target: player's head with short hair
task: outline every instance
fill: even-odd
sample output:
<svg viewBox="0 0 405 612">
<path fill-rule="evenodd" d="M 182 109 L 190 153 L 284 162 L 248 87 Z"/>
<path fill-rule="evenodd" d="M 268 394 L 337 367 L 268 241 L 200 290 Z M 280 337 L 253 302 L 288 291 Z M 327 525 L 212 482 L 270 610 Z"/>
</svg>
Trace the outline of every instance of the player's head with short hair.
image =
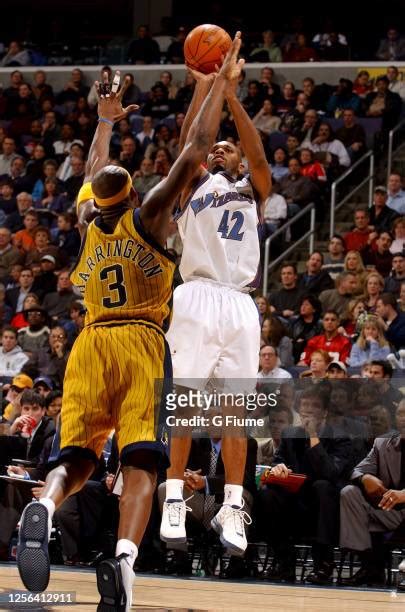
<svg viewBox="0 0 405 612">
<path fill-rule="evenodd" d="M 107 214 L 112 211 L 116 212 L 120 207 L 123 211 L 129 208 L 135 208 L 138 204 L 137 194 L 133 188 L 130 174 L 123 167 L 112 165 L 108 165 L 97 172 L 92 181 L 91 186 L 97 208 L 99 208 L 102 214 Z"/>
<path fill-rule="evenodd" d="M 225 171 L 235 177 L 242 173 L 244 168 L 243 168 L 241 152 L 239 148 L 233 143 L 226 141 L 219 141 L 213 145 L 207 159 L 207 166 L 209 171 L 214 174 L 218 172 Z"/>
</svg>

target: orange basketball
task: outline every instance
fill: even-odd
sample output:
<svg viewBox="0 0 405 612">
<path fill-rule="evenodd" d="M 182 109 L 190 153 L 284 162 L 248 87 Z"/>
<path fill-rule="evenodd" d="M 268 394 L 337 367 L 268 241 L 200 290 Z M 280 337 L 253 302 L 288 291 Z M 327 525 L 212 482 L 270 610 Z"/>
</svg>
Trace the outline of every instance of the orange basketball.
<svg viewBox="0 0 405 612">
<path fill-rule="evenodd" d="M 203 24 L 193 29 L 188 35 L 184 44 L 184 53 L 186 62 L 188 66 L 200 72 L 207 74 L 215 71 L 215 65 L 220 66 L 223 58 L 231 46 L 232 41 L 229 35 L 225 30 L 218 26 L 209 24 Z"/>
</svg>

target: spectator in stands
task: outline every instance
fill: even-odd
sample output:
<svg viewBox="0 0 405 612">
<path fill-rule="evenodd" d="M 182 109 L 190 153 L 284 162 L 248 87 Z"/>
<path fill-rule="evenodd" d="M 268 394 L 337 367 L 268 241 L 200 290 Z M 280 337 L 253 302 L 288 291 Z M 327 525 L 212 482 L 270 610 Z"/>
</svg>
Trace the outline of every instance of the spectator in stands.
<svg viewBox="0 0 405 612">
<path fill-rule="evenodd" d="M 62 327 L 58 326 L 51 329 L 49 337 L 49 342 L 48 346 L 34 353 L 24 367 L 24 372 L 30 374 L 34 379 L 38 376 L 48 376 L 58 388 L 62 388 L 63 380 L 69 353 L 67 346 L 67 338 L 65 330 Z"/>
<path fill-rule="evenodd" d="M 341 319 L 345 313 L 348 304 L 356 290 L 357 286 L 357 279 L 354 273 L 348 272 L 342 272 L 337 278 L 335 282 L 336 288 L 322 291 L 319 297 L 322 307 L 324 313 L 329 310 L 332 310 L 336 312 Z"/>
<path fill-rule="evenodd" d="M 249 57 L 249 61 L 256 62 L 267 62 L 274 63 L 282 61 L 282 55 L 280 47 L 275 43 L 274 37 L 274 33 L 270 30 L 266 30 L 262 32 L 263 43 L 256 47 L 252 50 Z"/>
<path fill-rule="evenodd" d="M 154 172 L 154 163 L 152 159 L 146 157 L 141 161 L 140 169 L 134 172 L 133 177 L 133 185 L 138 194 L 141 202 L 142 202 L 145 195 L 149 190 L 153 188 L 156 184 L 160 182 L 161 176 Z"/>
<path fill-rule="evenodd" d="M 288 217 L 292 217 L 308 204 L 315 201 L 319 195 L 319 191 L 311 179 L 301 174 L 301 166 L 299 160 L 295 158 L 291 158 L 288 164 L 289 174 L 281 179 L 275 188 L 286 200 L 288 207 Z"/>
<path fill-rule="evenodd" d="M 339 489 L 345 484 L 348 473 L 352 466 L 351 440 L 326 422 L 329 390 L 323 390 L 323 382 L 304 390 L 299 399 L 298 411 L 301 419 L 301 426 L 289 428 L 283 431 L 280 446 L 274 457 L 272 473 L 280 479 L 287 478 L 290 472 L 306 474 L 307 480 L 302 488 L 296 493 L 289 492 L 287 488 L 277 485 L 266 485 L 258 494 L 258 504 L 260 524 L 273 548 L 275 556 L 268 578 L 280 581 L 295 581 L 295 560 L 294 543 L 298 535 L 307 534 L 310 527 L 313 538 L 312 554 L 314 561 L 314 571 L 307 576 L 307 581 L 316 584 L 326 584 L 330 582 L 333 574 L 333 548 L 338 537 L 339 505 Z"/>
<path fill-rule="evenodd" d="M 399 299 L 397 303 L 398 308 L 400 312 L 405 312 L 405 283 L 401 283 L 400 293 L 399 295 Z"/>
<path fill-rule="evenodd" d="M 153 127 L 153 121 L 151 116 L 143 116 L 143 127 L 142 131 L 141 131 L 136 134 L 136 138 L 139 142 L 141 146 L 143 151 L 145 151 L 148 145 L 152 143 L 154 139 L 155 131 Z"/>
<path fill-rule="evenodd" d="M 303 293 L 318 295 L 325 290 L 334 288 L 335 284 L 329 274 L 322 269 L 323 263 L 323 255 L 318 251 L 314 251 L 309 257 L 306 263 L 306 272 L 300 275 L 298 281 L 298 288 L 301 289 Z"/>
<path fill-rule="evenodd" d="M 348 44 L 346 36 L 342 33 L 335 29 L 336 27 L 332 19 L 328 17 L 323 18 L 323 22 L 319 32 L 313 36 L 312 42 L 315 48 L 323 55 L 324 51 L 329 48 L 333 46 L 334 42 L 336 36 L 341 46 L 346 47 L 347 49 Z"/>
<path fill-rule="evenodd" d="M 265 202 L 264 215 L 263 234 L 262 239 L 264 240 L 276 231 L 287 217 L 287 204 L 284 197 L 276 193 L 272 192 Z"/>
<path fill-rule="evenodd" d="M 318 380 L 326 378 L 329 364 L 331 363 L 332 359 L 328 353 L 324 350 L 316 350 L 311 354 L 310 363 L 310 369 L 300 373 L 300 378 L 312 378 Z"/>
<path fill-rule="evenodd" d="M 150 99 L 146 102 L 141 111 L 144 116 L 150 116 L 154 119 L 160 120 L 165 118 L 173 112 L 174 108 L 172 100 L 169 99 L 168 90 L 162 83 L 158 82 L 151 88 L 151 94 Z"/>
<path fill-rule="evenodd" d="M 20 329 L 18 333 L 18 342 L 23 351 L 30 357 L 35 352 L 47 345 L 50 331 L 48 326 L 46 325 L 47 319 L 47 313 L 41 306 L 32 306 L 24 311 L 24 315 L 28 322 L 28 326 Z"/>
<path fill-rule="evenodd" d="M 251 118 L 255 117 L 260 110 L 262 106 L 264 96 L 263 94 L 263 90 L 259 81 L 257 80 L 250 80 L 248 83 L 248 95 L 244 98 L 242 103 L 246 111 Z"/>
<path fill-rule="evenodd" d="M 397 350 L 405 347 L 405 314 L 401 312 L 399 314 L 396 298 L 392 293 L 383 293 L 377 301 L 376 309 L 376 313 L 385 323 L 385 336 L 392 346 Z"/>
<path fill-rule="evenodd" d="M 399 70 L 395 65 L 387 67 L 386 75 L 389 81 L 389 89 L 390 91 L 398 94 L 403 101 L 405 98 L 405 85 L 399 78 Z"/>
<path fill-rule="evenodd" d="M 286 263 L 281 266 L 280 278 L 282 287 L 277 291 L 271 293 L 269 298 L 271 306 L 270 307 L 273 314 L 288 321 L 292 317 L 298 314 L 300 302 L 303 294 L 297 285 L 298 277 L 296 265 L 292 263 Z"/>
<path fill-rule="evenodd" d="M 354 293 L 357 295 L 363 293 L 364 289 L 364 285 L 366 278 L 367 274 L 360 252 L 356 251 L 348 251 L 345 257 L 344 264 L 344 271 L 353 273 L 356 277 L 357 281 L 356 289 Z"/>
<path fill-rule="evenodd" d="M 259 313 L 259 317 L 260 323 L 261 325 L 265 317 L 271 316 L 271 312 L 269 300 L 265 297 L 262 295 L 257 295 L 255 298 L 255 302 Z"/>
<path fill-rule="evenodd" d="M 178 91 L 174 102 L 174 106 L 177 110 L 181 112 L 186 113 L 191 102 L 195 86 L 195 81 L 191 73 L 188 72 L 184 80 L 184 85 L 180 87 Z"/>
<path fill-rule="evenodd" d="M 405 217 L 398 217 L 392 225 L 392 231 L 394 235 L 394 240 L 391 246 L 390 250 L 392 254 L 397 253 L 405 253 Z"/>
<path fill-rule="evenodd" d="M 304 118 L 304 122 L 302 126 L 299 134 L 296 134 L 301 142 L 301 147 L 308 147 L 311 143 L 316 137 L 319 129 L 320 122 L 317 111 L 313 108 L 309 108 L 305 113 Z"/>
<path fill-rule="evenodd" d="M 328 252 L 324 256 L 324 263 L 322 267 L 330 276 L 334 281 L 344 268 L 344 256 L 346 249 L 345 241 L 340 235 L 336 234 L 330 238 L 328 245 Z"/>
<path fill-rule="evenodd" d="M 5 324 L 10 324 L 12 317 L 13 313 L 11 307 L 5 303 L 5 297 L 6 289 L 4 284 L 0 282 L 0 320 Z"/>
<path fill-rule="evenodd" d="M 279 404 L 270 410 L 268 416 L 268 427 L 264 430 L 269 432 L 270 438 L 256 438 L 258 445 L 257 464 L 270 466 L 273 462 L 275 453 L 279 449 L 281 442 L 281 438 L 283 431 L 293 424 L 293 415 L 291 410 L 285 404 Z M 260 432 L 262 436 L 264 434 Z"/>
<path fill-rule="evenodd" d="M 131 105 L 136 104 L 140 102 L 142 92 L 139 86 L 135 82 L 134 75 L 130 73 L 124 73 L 124 82 L 127 83 L 127 87 L 123 96 L 122 101 L 122 106 L 125 108 Z"/>
<path fill-rule="evenodd" d="M 363 247 L 367 245 L 371 230 L 369 226 L 370 224 L 370 218 L 369 211 L 366 209 L 360 208 L 355 210 L 354 217 L 354 229 L 344 235 L 344 241 L 348 251 L 360 251 Z"/>
<path fill-rule="evenodd" d="M 327 104 L 327 112 L 329 116 L 337 118 L 340 117 L 345 109 L 349 109 L 353 110 L 355 114 L 360 114 L 361 110 L 361 101 L 357 94 L 353 93 L 353 84 L 351 80 L 344 78 L 339 78 L 339 84 Z"/>
<path fill-rule="evenodd" d="M 160 64 L 160 51 L 159 46 L 156 41 L 151 38 L 149 27 L 146 25 L 141 25 L 138 29 L 137 33 L 138 37 L 131 42 L 128 52 L 128 59 L 129 63 L 142 65 L 143 64 Z"/>
<path fill-rule="evenodd" d="M 40 376 L 34 379 L 34 390 L 38 393 L 44 398 L 46 399 L 48 396 L 54 389 L 54 385 L 52 381 L 49 377 L 45 376 Z"/>
<path fill-rule="evenodd" d="M 10 174 L 11 166 L 12 161 L 17 157 L 16 148 L 16 144 L 14 139 L 9 137 L 5 137 L 3 141 L 2 146 L 2 152 L 0 155 L 0 175 Z"/>
<path fill-rule="evenodd" d="M 366 70 L 360 70 L 353 84 L 353 90 L 361 99 L 365 98 L 367 94 L 373 91 L 373 86 L 370 80 L 370 73 Z"/>
<path fill-rule="evenodd" d="M 262 134 L 267 137 L 272 133 L 278 131 L 281 121 L 280 117 L 276 116 L 274 113 L 274 107 L 270 99 L 264 99 L 262 107 L 259 111 L 254 117 L 252 121 L 258 131 Z"/>
<path fill-rule="evenodd" d="M 309 178 L 322 190 L 325 186 L 327 181 L 327 177 L 324 166 L 320 162 L 315 159 L 315 156 L 312 150 L 308 148 L 301 148 L 299 155 L 299 159 L 301 164 L 301 174 Z"/>
<path fill-rule="evenodd" d="M 13 242 L 14 246 L 18 248 L 23 255 L 34 248 L 34 233 L 39 223 L 38 215 L 36 211 L 29 209 L 24 213 L 23 221 L 24 229 L 17 231 L 13 238 Z"/>
<path fill-rule="evenodd" d="M 57 277 L 55 273 L 56 265 L 56 261 L 55 257 L 49 254 L 44 254 L 40 260 L 40 273 L 35 278 L 32 289 L 41 299 L 46 294 L 56 291 L 57 281 Z"/>
<path fill-rule="evenodd" d="M 348 151 L 352 163 L 361 157 L 365 153 L 366 147 L 366 136 L 365 131 L 362 125 L 356 123 L 356 114 L 354 110 L 350 108 L 346 108 L 342 114 L 343 122 L 343 126 L 336 130 L 336 138 L 342 142 Z"/>
<path fill-rule="evenodd" d="M 166 147 L 159 147 L 152 156 L 152 160 L 154 161 L 154 173 L 162 177 L 167 176 L 169 172 L 173 162 L 170 153 Z"/>
<path fill-rule="evenodd" d="M 395 531 L 403 521 L 402 505 L 405 501 L 405 494 L 403 488 L 404 471 L 403 466 L 405 425 L 405 402 L 401 401 L 395 413 L 396 431 L 391 435 L 377 438 L 369 454 L 355 468 L 351 476 L 352 483 L 341 490 L 340 505 L 340 547 L 356 552 L 360 555 L 361 567 L 352 577 L 344 579 L 342 583 L 347 586 L 375 585 L 380 586 L 385 584 L 385 555 L 383 533 Z"/>
<path fill-rule="evenodd" d="M 352 342 L 356 341 L 360 333 L 363 323 L 367 316 L 366 303 L 362 296 L 351 300 L 348 304 L 346 312 L 343 316 L 339 330 L 339 332 L 349 338 Z"/>
<path fill-rule="evenodd" d="M 69 202 L 73 203 L 76 199 L 78 193 L 83 183 L 84 178 L 85 174 L 84 170 L 85 168 L 85 164 L 84 160 L 77 157 L 73 157 L 70 162 L 71 168 L 71 175 L 65 182 L 64 188 L 66 192 Z"/>
<path fill-rule="evenodd" d="M 259 355 L 259 372 L 257 376 L 259 382 L 258 385 L 260 388 L 260 380 L 263 379 L 269 378 L 277 380 L 280 379 L 291 379 L 292 375 L 286 370 L 280 366 L 281 361 L 278 355 L 278 349 L 272 345 L 265 344 L 261 347 Z"/>
<path fill-rule="evenodd" d="M 309 101 L 306 95 L 302 91 L 297 95 L 295 107 L 284 114 L 279 128 L 282 133 L 300 135 L 301 133 L 302 127 L 305 121 L 305 113 L 309 106 Z"/>
<path fill-rule="evenodd" d="M 61 137 L 61 127 L 57 124 L 56 113 L 52 110 L 48 110 L 44 116 L 44 120 L 42 124 L 42 141 L 48 153 L 53 155 L 54 149 L 54 142 L 58 141 Z"/>
<path fill-rule="evenodd" d="M 395 411 L 398 404 L 403 398 L 401 390 L 396 388 L 389 383 L 393 376 L 393 368 L 390 362 L 386 360 L 372 360 L 370 363 L 369 377 L 376 385 L 378 402 L 373 402 L 373 406 L 377 403 L 383 403 L 389 410 L 394 423 Z"/>
<path fill-rule="evenodd" d="M 318 60 L 318 56 L 315 50 L 312 46 L 308 44 L 307 36 L 302 33 L 297 34 L 295 42 L 287 53 L 285 53 L 283 58 L 285 62 L 310 62 Z"/>
<path fill-rule="evenodd" d="M 13 66 L 27 66 L 31 64 L 29 53 L 23 47 L 20 42 L 16 41 L 11 41 L 8 48 L 7 52 L 0 62 L 0 66 L 8 67 Z"/>
<path fill-rule="evenodd" d="M 384 291 L 393 294 L 398 298 L 400 292 L 401 286 L 405 281 L 405 255 L 402 250 L 401 252 L 392 253 L 393 258 L 392 261 L 392 270 L 389 276 L 385 280 Z"/>
<path fill-rule="evenodd" d="M 73 264 L 79 252 L 81 242 L 78 230 L 75 226 L 75 219 L 73 215 L 69 213 L 60 213 L 57 218 L 57 231 L 55 232 L 54 241 L 58 247 L 69 259 Z M 44 257 L 48 258 L 52 256 L 45 255 L 41 260 L 41 264 L 44 260 Z"/>
<path fill-rule="evenodd" d="M 296 104 L 296 97 L 297 95 L 293 81 L 286 81 L 282 87 L 282 93 L 278 101 L 277 106 L 277 113 L 283 117 L 287 113 L 295 108 Z"/>
<path fill-rule="evenodd" d="M 365 103 L 365 113 L 367 117 L 374 117 L 382 119 L 382 128 L 385 130 L 390 130 L 398 123 L 402 108 L 402 102 L 400 96 L 396 93 L 391 92 L 389 89 L 389 79 L 385 76 L 379 76 L 376 80 L 376 91 L 370 93 L 366 96 Z"/>
<path fill-rule="evenodd" d="M 40 301 L 38 295 L 34 293 L 28 293 L 26 297 L 23 302 L 22 310 L 14 315 L 11 320 L 11 325 L 17 330 L 27 326 L 28 322 L 24 315 L 24 311 L 28 309 L 29 307 L 40 304 Z"/>
<path fill-rule="evenodd" d="M 286 147 L 288 161 L 293 158 L 297 159 L 299 154 L 300 142 L 298 136 L 290 134 L 289 134 L 287 138 L 285 147 Z"/>
<path fill-rule="evenodd" d="M 392 261 L 393 257 L 390 249 L 392 242 L 392 235 L 387 231 L 381 231 L 374 243 L 370 241 L 362 250 L 361 252 L 363 260 L 366 266 L 374 266 L 379 273 L 384 277 L 388 276 L 392 268 Z"/>
<path fill-rule="evenodd" d="M 184 44 L 187 34 L 186 28 L 184 26 L 180 26 L 177 31 L 176 35 L 174 39 L 169 46 L 167 50 L 166 56 L 166 60 L 168 64 L 185 64 L 184 53 Z"/>
<path fill-rule="evenodd" d="M 350 51 L 346 41 L 345 44 L 341 42 L 343 35 L 337 32 L 330 32 L 329 45 L 326 46 L 320 54 L 322 60 L 330 62 L 347 61 L 349 60 Z"/>
<path fill-rule="evenodd" d="M 287 164 L 287 155 L 286 151 L 283 147 L 279 147 L 274 150 L 273 157 L 273 161 L 270 165 L 272 176 L 275 181 L 279 181 L 282 178 L 286 176 L 289 172 Z"/>
<path fill-rule="evenodd" d="M 274 80 L 275 76 L 274 71 L 271 67 L 267 66 L 262 68 L 260 74 L 260 83 L 264 91 L 264 95 L 270 98 L 274 105 L 276 104 L 281 94 L 281 90 L 279 85 Z"/>
<path fill-rule="evenodd" d="M 318 111 L 326 112 L 326 104 L 329 98 L 330 94 L 329 87 L 319 86 L 321 85 L 315 85 L 315 81 L 310 77 L 305 77 L 302 82 L 302 89 L 303 93 L 307 96 L 308 100 L 309 108 Z"/>
<path fill-rule="evenodd" d="M 64 123 L 61 128 L 60 133 L 60 140 L 53 141 L 52 145 L 54 153 L 59 163 L 62 163 L 67 155 L 70 153 L 70 149 L 74 139 L 74 131 L 72 126 L 67 123 Z"/>
<path fill-rule="evenodd" d="M 304 295 L 300 302 L 299 311 L 299 317 L 290 319 L 289 326 L 289 331 L 293 341 L 293 352 L 294 362 L 298 363 L 304 348 L 308 341 L 313 337 L 322 333 L 323 328 L 320 319 L 322 308 L 319 299 L 312 295 Z"/>
<path fill-rule="evenodd" d="M 2 219 L 1 224 L 5 224 L 6 216 L 8 214 L 15 211 L 16 207 L 16 200 L 14 196 L 13 185 L 9 179 L 7 179 L 1 184 L 0 191 L 1 195 L 0 204 L 0 210 Z"/>
<path fill-rule="evenodd" d="M 271 315 L 262 321 L 261 335 L 261 345 L 270 344 L 276 348 L 280 361 L 280 365 L 283 367 L 289 367 L 293 365 L 292 344 L 291 338 L 287 334 L 287 330 L 281 322 L 276 316 Z"/>
<path fill-rule="evenodd" d="M 34 84 L 32 87 L 32 91 L 35 97 L 40 105 L 46 98 L 51 100 L 54 98 L 53 87 L 46 82 L 47 76 L 44 70 L 40 69 L 35 72 L 34 77 Z"/>
<path fill-rule="evenodd" d="M 350 354 L 349 363 L 350 367 L 359 367 L 368 362 L 375 360 L 385 360 L 391 351 L 391 349 L 384 335 L 384 329 L 378 318 L 372 315 L 368 315 L 363 324 L 359 337 L 353 346 Z"/>
<path fill-rule="evenodd" d="M 399 214 L 387 206 L 388 193 L 386 187 L 381 185 L 374 188 L 374 195 L 373 204 L 370 210 L 370 224 L 375 231 L 375 232 L 390 231 L 392 226 Z M 373 238 L 377 237 L 375 233 L 372 237 Z"/>
<path fill-rule="evenodd" d="M 12 309 L 14 314 L 21 312 L 23 309 L 24 300 L 31 291 L 34 281 L 34 277 L 32 272 L 30 268 L 23 268 L 20 274 L 19 279 L 19 283 L 18 287 L 11 289 L 6 291 L 6 302 Z"/>
<path fill-rule="evenodd" d="M 29 251 L 26 258 L 26 265 L 30 265 L 35 263 L 39 263 L 41 259 L 44 255 L 52 255 L 58 262 L 61 258 L 62 254 L 58 252 L 57 247 L 51 244 L 51 237 L 49 229 L 39 225 L 34 231 L 34 248 Z"/>
<path fill-rule="evenodd" d="M 169 99 L 175 100 L 178 89 L 177 85 L 173 82 L 173 75 L 170 71 L 166 70 L 165 70 L 160 74 L 159 79 L 159 81 L 166 87 L 169 93 Z"/>
<path fill-rule="evenodd" d="M 26 191 L 31 192 L 33 187 L 33 180 L 26 173 L 26 166 L 24 158 L 20 156 L 16 156 L 11 163 L 9 175 L 7 177 L 10 182 L 13 186 L 14 194 L 18 194 L 21 192 Z"/>
<path fill-rule="evenodd" d="M 379 46 L 376 55 L 376 59 L 383 61 L 396 61 L 405 59 L 405 38 L 400 35 L 398 29 L 395 27 L 390 27 L 387 31 L 386 37 L 380 40 Z"/>
<path fill-rule="evenodd" d="M 384 279 L 381 275 L 374 271 L 369 273 L 366 278 L 364 286 L 364 295 L 363 297 L 366 303 L 366 308 L 368 313 L 375 313 L 376 303 L 378 298 L 384 289 Z"/>
<path fill-rule="evenodd" d="M 36 202 L 35 206 L 38 210 L 39 217 L 41 225 L 48 227 L 54 226 L 56 222 L 56 215 L 64 211 L 69 203 L 64 194 L 60 193 L 57 178 L 46 178 L 44 184 L 44 191 L 42 199 Z"/>
<path fill-rule="evenodd" d="M 0 280 L 3 282 L 9 275 L 11 271 L 11 267 L 16 264 L 19 264 L 23 262 L 23 257 L 19 250 L 12 245 L 11 238 L 12 238 L 10 230 L 5 227 L 0 227 Z"/>
<path fill-rule="evenodd" d="M 82 71 L 78 68 L 74 68 L 71 73 L 71 78 L 65 85 L 62 91 L 58 94 L 57 99 L 57 103 L 63 105 L 71 103 L 77 103 L 78 99 L 84 97 L 86 100 L 90 90 L 90 88 L 84 84 L 84 75 Z"/>
<path fill-rule="evenodd" d="M 339 317 L 335 310 L 325 310 L 322 321 L 324 333 L 310 338 L 305 346 L 298 365 L 302 366 L 309 365 L 311 357 L 313 351 L 319 349 L 326 350 L 332 358 L 346 363 L 350 354 L 351 344 L 349 340 L 338 331 L 339 325 Z"/>
<path fill-rule="evenodd" d="M 386 203 L 386 205 L 400 215 L 405 215 L 405 190 L 402 189 L 402 184 L 401 175 L 397 173 L 390 173 L 388 180 L 388 197 Z"/>
<path fill-rule="evenodd" d="M 322 160 L 323 165 L 328 169 L 330 177 L 332 178 L 350 166 L 351 160 L 345 147 L 341 141 L 335 138 L 330 126 L 326 123 L 321 123 L 316 136 L 308 146 L 313 151 L 316 153 L 324 153 Z"/>
<path fill-rule="evenodd" d="M 46 295 L 43 302 L 43 307 L 53 319 L 57 320 L 62 319 L 68 319 L 69 315 L 70 306 L 77 298 L 73 291 L 73 287 L 70 278 L 69 271 L 61 271 L 58 278 L 57 286 L 57 290 Z"/>
<path fill-rule="evenodd" d="M 0 380 L 3 384 L 11 382 L 12 378 L 20 373 L 24 365 L 29 359 L 18 344 L 17 334 L 17 330 L 10 326 L 4 326 L 2 332 L 1 338 L 0 359 Z"/>
<path fill-rule="evenodd" d="M 347 379 L 347 370 L 346 365 L 339 361 L 331 361 L 327 368 L 327 373 L 326 377 L 330 380 L 338 380 Z"/>
<path fill-rule="evenodd" d="M 46 409 L 46 415 L 54 420 L 55 426 L 56 427 L 58 420 L 59 415 L 61 411 L 62 405 L 62 392 L 58 390 L 54 391 L 50 390 L 46 397 L 45 401 Z M 43 380 L 48 377 L 39 377 Z M 49 382 L 53 385 L 52 381 L 49 378 Z"/>
</svg>

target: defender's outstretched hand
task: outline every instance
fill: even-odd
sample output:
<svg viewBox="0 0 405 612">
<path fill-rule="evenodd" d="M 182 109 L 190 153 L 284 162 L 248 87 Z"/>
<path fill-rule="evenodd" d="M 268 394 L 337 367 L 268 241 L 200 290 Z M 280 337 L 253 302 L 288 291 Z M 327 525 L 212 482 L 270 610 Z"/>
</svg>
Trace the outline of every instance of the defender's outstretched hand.
<svg viewBox="0 0 405 612">
<path fill-rule="evenodd" d="M 121 88 L 119 90 L 120 78 L 120 72 L 118 69 L 115 73 L 112 83 L 109 82 L 108 72 L 104 72 L 102 84 L 96 80 L 95 84 L 98 97 L 98 112 L 99 118 L 107 119 L 115 123 L 126 117 L 130 113 L 139 109 L 138 105 L 132 104 L 125 108 L 122 107 L 122 99 L 129 85 L 129 79 L 126 78 Z"/>
</svg>

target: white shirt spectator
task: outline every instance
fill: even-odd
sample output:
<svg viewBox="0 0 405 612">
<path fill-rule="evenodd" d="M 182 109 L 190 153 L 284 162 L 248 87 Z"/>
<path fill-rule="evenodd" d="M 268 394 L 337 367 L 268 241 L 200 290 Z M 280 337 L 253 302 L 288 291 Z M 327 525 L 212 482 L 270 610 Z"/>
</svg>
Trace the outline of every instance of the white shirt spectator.
<svg viewBox="0 0 405 612">
<path fill-rule="evenodd" d="M 388 192 L 387 206 L 401 215 L 405 215 L 405 191 L 401 189 L 394 194 Z"/>
<path fill-rule="evenodd" d="M 264 217 L 265 221 L 274 223 L 287 218 L 287 205 L 286 201 L 284 197 L 276 193 L 272 193 L 270 197 L 268 197 L 265 203 L 264 213 Z"/>
<path fill-rule="evenodd" d="M 274 379 L 291 379 L 292 375 L 286 370 L 280 367 L 276 367 L 272 370 L 271 370 L 266 373 L 262 371 L 259 372 L 257 376 L 258 379 L 265 379 L 269 378 Z"/>
<path fill-rule="evenodd" d="M 155 131 L 153 128 L 147 135 L 144 131 L 142 131 L 137 133 L 136 136 L 136 138 L 140 143 L 142 147 L 143 143 L 143 142 L 146 137 L 148 137 L 152 142 L 154 137 Z"/>
<path fill-rule="evenodd" d="M 0 377 L 13 377 L 20 373 L 24 365 L 28 360 L 28 356 L 24 353 L 19 345 L 16 345 L 12 350 L 5 352 L 2 346 L 0 349 Z"/>
<path fill-rule="evenodd" d="M 337 139 L 332 140 L 332 141 L 319 144 L 310 143 L 308 146 L 313 152 L 328 152 L 337 156 L 339 161 L 339 164 L 344 167 L 349 167 L 351 162 L 347 151 L 345 147 L 341 141 Z"/>
<path fill-rule="evenodd" d="M 11 166 L 12 161 L 19 156 L 15 153 L 11 153 L 10 155 L 0 154 L 0 176 L 6 174 L 10 174 Z"/>
</svg>

